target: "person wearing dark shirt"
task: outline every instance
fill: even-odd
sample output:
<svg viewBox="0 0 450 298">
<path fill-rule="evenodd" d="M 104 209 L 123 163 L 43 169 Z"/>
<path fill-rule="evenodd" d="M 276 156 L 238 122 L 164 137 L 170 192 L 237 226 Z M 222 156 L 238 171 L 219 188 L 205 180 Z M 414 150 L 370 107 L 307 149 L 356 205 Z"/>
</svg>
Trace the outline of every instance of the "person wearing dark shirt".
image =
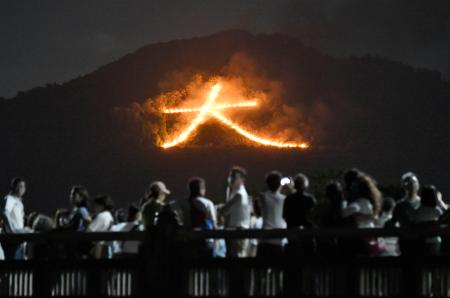
<svg viewBox="0 0 450 298">
<path fill-rule="evenodd" d="M 407 227 L 412 225 L 411 214 L 421 206 L 421 199 L 418 194 L 420 186 L 419 181 L 416 175 L 410 172 L 403 174 L 401 181 L 401 185 L 406 195 L 399 201 L 395 207 L 392 218 L 386 225 L 392 227 Z M 406 238 L 400 238 L 399 242 L 400 250 L 402 255 L 411 255 L 416 253 L 416 244 L 414 240 Z"/>
<path fill-rule="evenodd" d="M 306 175 L 299 173 L 294 178 L 294 184 L 295 192 L 289 195 L 285 200 L 283 211 L 283 217 L 286 222 L 288 229 L 293 228 L 308 228 L 312 227 L 312 211 L 316 204 L 316 200 L 314 196 L 307 192 L 309 185 L 309 181 Z M 315 247 L 315 239 L 311 238 L 299 240 L 289 239 L 289 244 L 285 247 L 286 254 L 294 256 L 314 255 Z"/>
<path fill-rule="evenodd" d="M 389 224 L 392 226 L 399 226 L 404 227 L 410 225 L 411 221 L 410 216 L 413 211 L 419 208 L 421 204 L 421 200 L 418 194 L 420 186 L 419 181 L 416 175 L 410 172 L 408 172 L 402 176 L 401 185 L 405 193 L 405 195 L 397 204 L 394 210 L 392 219 Z"/>
<path fill-rule="evenodd" d="M 309 185 L 309 181 L 307 177 L 303 174 L 297 174 L 294 179 L 295 192 L 289 195 L 285 200 L 283 211 L 283 218 L 285 219 L 288 228 L 296 228 L 300 227 L 309 228 L 312 226 L 310 219 L 310 215 L 311 211 L 316 204 L 316 200 L 314 196 L 307 192 Z"/>
</svg>

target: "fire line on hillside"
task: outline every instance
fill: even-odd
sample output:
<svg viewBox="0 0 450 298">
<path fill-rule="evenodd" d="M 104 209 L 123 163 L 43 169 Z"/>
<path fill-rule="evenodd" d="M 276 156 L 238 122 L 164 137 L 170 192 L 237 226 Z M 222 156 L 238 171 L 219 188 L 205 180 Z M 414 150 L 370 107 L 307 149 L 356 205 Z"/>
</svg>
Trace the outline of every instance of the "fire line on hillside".
<svg viewBox="0 0 450 298">
<path fill-rule="evenodd" d="M 218 100 L 221 94 L 222 86 L 221 82 L 216 82 L 211 87 L 202 106 L 196 107 L 171 108 L 163 107 L 161 110 L 163 114 L 174 114 L 197 113 L 196 115 L 185 129 L 180 132 L 173 132 L 170 137 L 170 140 L 164 142 L 159 146 L 165 149 L 175 147 L 189 140 L 196 129 L 210 117 L 214 118 L 224 125 L 230 128 L 240 135 L 253 142 L 260 145 L 279 148 L 284 148 L 305 149 L 309 148 L 309 144 L 305 142 L 294 141 L 290 142 L 279 141 L 271 138 L 263 137 L 257 135 L 244 128 L 228 118 L 220 111 L 227 109 L 235 109 L 252 108 L 258 106 L 258 100 L 256 99 L 245 100 L 233 103 L 234 102 L 217 103 Z M 220 98 L 223 102 L 225 98 Z"/>
</svg>

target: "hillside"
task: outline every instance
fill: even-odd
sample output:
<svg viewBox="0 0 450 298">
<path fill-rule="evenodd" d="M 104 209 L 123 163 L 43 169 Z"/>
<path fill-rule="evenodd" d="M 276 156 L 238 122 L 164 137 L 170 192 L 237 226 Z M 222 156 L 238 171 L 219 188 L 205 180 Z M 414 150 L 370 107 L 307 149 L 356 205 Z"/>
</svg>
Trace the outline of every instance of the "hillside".
<svg viewBox="0 0 450 298">
<path fill-rule="evenodd" d="M 236 162 L 249 168 L 252 191 L 258 191 L 262 184 L 262 177 L 267 170 L 275 168 L 291 175 L 298 171 L 319 172 L 323 169 L 337 169 L 356 166 L 371 172 L 381 183 L 397 183 L 402 172 L 408 170 L 416 171 L 428 183 L 434 183 L 448 195 L 450 190 L 448 169 L 450 165 L 449 121 L 446 116 L 450 110 L 450 83 L 442 80 L 438 72 L 420 69 L 374 56 L 335 58 L 305 46 L 297 39 L 280 35 L 253 35 L 240 31 L 226 31 L 209 36 L 149 45 L 93 72 L 63 84 L 35 88 L 0 103 L 0 130 L 2 145 L 0 181 L 5 192 L 11 176 L 25 176 L 29 182 L 28 209 L 47 211 L 66 204 L 70 185 L 77 183 L 85 184 L 94 193 L 110 193 L 120 205 L 138 199 L 147 183 L 154 179 L 166 180 L 177 198 L 185 196 L 185 181 L 189 175 L 201 175 L 208 179 L 210 197 L 220 201 L 228 167 Z M 164 92 L 179 89 L 196 73 L 208 77 L 216 75 L 241 77 L 251 85 L 269 89 L 277 85 L 280 100 L 301 111 L 296 124 L 312 144 L 311 150 L 300 152 L 251 147 L 240 144 L 227 145 L 223 139 L 229 138 L 229 131 L 212 123 L 206 126 L 192 146 L 165 152 L 156 147 L 139 120 L 129 115 L 133 107 Z"/>
</svg>

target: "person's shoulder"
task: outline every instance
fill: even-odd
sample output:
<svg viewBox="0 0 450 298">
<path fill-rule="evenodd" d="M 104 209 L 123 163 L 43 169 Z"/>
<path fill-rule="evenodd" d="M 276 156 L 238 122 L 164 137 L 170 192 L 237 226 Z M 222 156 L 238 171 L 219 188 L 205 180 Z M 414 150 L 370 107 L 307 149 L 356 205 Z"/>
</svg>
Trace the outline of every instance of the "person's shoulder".
<svg viewBox="0 0 450 298">
<path fill-rule="evenodd" d="M 304 198 L 305 198 L 311 201 L 315 201 L 315 196 L 311 193 L 307 192 L 303 194 Z"/>
<path fill-rule="evenodd" d="M 98 216 L 104 219 L 113 219 L 112 213 L 109 211 L 103 211 L 99 213 Z"/>
<path fill-rule="evenodd" d="M 78 208 L 78 212 L 83 215 L 85 215 L 89 214 L 89 212 L 87 208 L 83 206 L 83 207 Z"/>
<path fill-rule="evenodd" d="M 287 197 L 287 196 L 279 192 L 276 194 L 277 199 L 282 200 L 284 201 Z"/>
<path fill-rule="evenodd" d="M 214 202 L 213 204 L 212 200 L 209 199 L 204 197 L 199 197 L 198 199 L 204 204 L 210 206 L 214 206 Z"/>
</svg>

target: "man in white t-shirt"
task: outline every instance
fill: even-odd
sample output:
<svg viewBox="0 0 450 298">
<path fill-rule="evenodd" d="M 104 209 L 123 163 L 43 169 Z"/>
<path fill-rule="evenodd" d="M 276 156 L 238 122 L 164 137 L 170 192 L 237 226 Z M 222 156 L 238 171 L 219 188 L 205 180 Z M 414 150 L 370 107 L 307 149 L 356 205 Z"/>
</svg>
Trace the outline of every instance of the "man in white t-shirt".
<svg viewBox="0 0 450 298">
<path fill-rule="evenodd" d="M 286 196 L 280 193 L 282 174 L 276 171 L 272 171 L 266 177 L 266 182 L 268 190 L 261 194 L 259 200 L 261 209 L 263 224 L 263 229 L 286 229 L 286 223 L 283 217 L 283 211 L 284 203 Z M 258 246 L 257 257 L 267 257 L 282 256 L 285 239 L 262 239 Z"/>
<path fill-rule="evenodd" d="M 233 167 L 230 172 L 228 181 L 229 183 L 227 190 L 227 202 L 220 208 L 221 213 L 225 218 L 225 227 L 235 229 L 248 229 L 250 226 L 250 210 L 249 197 L 245 187 L 246 171 L 240 167 Z M 248 239 L 239 239 L 237 240 L 231 240 L 227 241 L 227 257 L 246 257 L 248 249 Z"/>
<path fill-rule="evenodd" d="M 11 183 L 10 188 L 9 194 L 4 197 L 1 203 L 0 209 L 2 217 L 3 223 L 3 231 L 10 233 L 21 233 L 26 232 L 24 221 L 24 212 L 23 197 L 26 191 L 26 184 L 24 180 L 20 178 L 14 178 Z M 23 258 L 22 249 L 23 245 L 4 245 L 5 256 L 7 260 L 12 258 L 19 259 Z"/>
</svg>

